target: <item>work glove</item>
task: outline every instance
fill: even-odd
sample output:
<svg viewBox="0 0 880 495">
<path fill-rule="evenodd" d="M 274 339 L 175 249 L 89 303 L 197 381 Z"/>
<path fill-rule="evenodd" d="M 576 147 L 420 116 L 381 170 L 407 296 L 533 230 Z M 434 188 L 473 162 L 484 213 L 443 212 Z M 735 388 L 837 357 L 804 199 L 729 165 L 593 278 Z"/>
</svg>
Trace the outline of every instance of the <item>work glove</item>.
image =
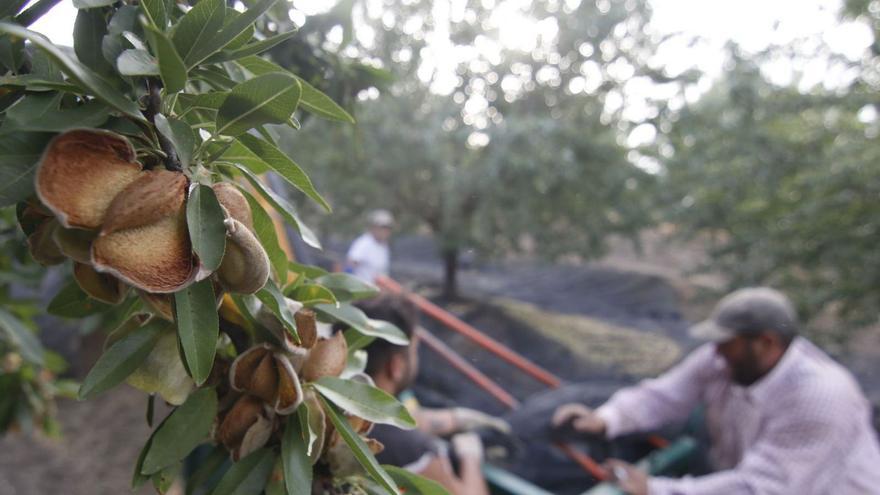
<svg viewBox="0 0 880 495">
<path fill-rule="evenodd" d="M 495 430 L 505 434 L 509 434 L 511 430 L 510 425 L 503 419 L 472 409 L 460 407 L 452 408 L 452 412 L 455 423 L 455 431 L 472 431 L 482 428 L 486 428 Z"/>
</svg>

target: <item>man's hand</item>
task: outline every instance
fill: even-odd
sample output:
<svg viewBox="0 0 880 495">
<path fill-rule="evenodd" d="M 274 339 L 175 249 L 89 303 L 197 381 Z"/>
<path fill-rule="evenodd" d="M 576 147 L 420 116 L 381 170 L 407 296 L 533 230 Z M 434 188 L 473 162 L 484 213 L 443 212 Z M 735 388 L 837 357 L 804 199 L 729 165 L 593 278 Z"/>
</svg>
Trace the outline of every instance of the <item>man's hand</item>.
<svg viewBox="0 0 880 495">
<path fill-rule="evenodd" d="M 452 413 L 456 431 L 472 431 L 481 428 L 488 428 L 493 429 L 505 434 L 510 433 L 511 429 L 510 425 L 503 419 L 489 415 L 477 410 L 460 407 L 452 408 Z"/>
<path fill-rule="evenodd" d="M 480 437 L 474 433 L 461 433 L 452 437 L 451 442 L 455 453 L 461 460 L 469 460 L 482 461 L 483 457 L 483 446 Z"/>
<path fill-rule="evenodd" d="M 570 422 L 572 426 L 576 431 L 599 435 L 604 435 L 606 430 L 606 425 L 604 420 L 600 417 L 590 408 L 579 403 L 569 403 L 561 406 L 556 409 L 552 418 L 552 426 L 559 427 Z"/>
<path fill-rule="evenodd" d="M 603 464 L 603 468 L 609 472 L 610 476 L 610 480 L 629 495 L 648 495 L 648 477 L 646 473 L 632 465 L 623 461 L 613 459 L 609 459 Z"/>
</svg>

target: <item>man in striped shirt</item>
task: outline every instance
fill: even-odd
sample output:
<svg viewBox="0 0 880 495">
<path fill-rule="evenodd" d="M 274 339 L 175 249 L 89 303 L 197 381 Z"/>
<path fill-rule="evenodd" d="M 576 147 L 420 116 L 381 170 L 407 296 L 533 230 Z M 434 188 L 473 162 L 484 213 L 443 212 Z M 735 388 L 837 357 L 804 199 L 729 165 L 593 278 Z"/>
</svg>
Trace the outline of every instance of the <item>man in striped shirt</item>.
<svg viewBox="0 0 880 495">
<path fill-rule="evenodd" d="M 626 433 L 653 430 L 665 424 L 684 421 L 695 407 L 704 405 L 711 446 L 708 458 L 715 471 L 705 476 L 676 479 L 649 476 L 625 462 L 611 460 L 605 465 L 620 488 L 633 495 L 763 494 L 834 495 L 880 494 L 880 447 L 870 419 L 870 406 L 851 374 L 806 339 L 797 336 L 798 322 L 793 306 L 783 294 L 768 288 L 747 288 L 732 293 L 719 302 L 710 319 L 692 328 L 693 335 L 710 341 L 661 376 L 620 391 L 595 411 L 577 403 L 560 406 L 552 418 L 555 425 L 571 421 L 576 429 L 613 438 Z"/>
</svg>

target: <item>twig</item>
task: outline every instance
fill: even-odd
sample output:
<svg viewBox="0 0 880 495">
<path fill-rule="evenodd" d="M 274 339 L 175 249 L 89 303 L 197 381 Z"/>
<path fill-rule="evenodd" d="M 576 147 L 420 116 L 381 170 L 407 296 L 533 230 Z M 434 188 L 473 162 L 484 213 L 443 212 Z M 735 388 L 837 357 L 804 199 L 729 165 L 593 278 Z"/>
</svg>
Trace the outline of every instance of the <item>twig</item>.
<svg viewBox="0 0 880 495">
<path fill-rule="evenodd" d="M 148 78 L 147 81 L 148 92 L 146 109 L 144 112 L 145 117 L 155 126 L 155 116 L 161 111 L 161 98 L 160 93 L 161 83 L 155 78 Z M 172 171 L 182 171 L 181 163 L 173 143 L 165 136 L 157 130 L 156 135 L 160 145 L 166 156 L 164 162 L 166 169 Z"/>
</svg>

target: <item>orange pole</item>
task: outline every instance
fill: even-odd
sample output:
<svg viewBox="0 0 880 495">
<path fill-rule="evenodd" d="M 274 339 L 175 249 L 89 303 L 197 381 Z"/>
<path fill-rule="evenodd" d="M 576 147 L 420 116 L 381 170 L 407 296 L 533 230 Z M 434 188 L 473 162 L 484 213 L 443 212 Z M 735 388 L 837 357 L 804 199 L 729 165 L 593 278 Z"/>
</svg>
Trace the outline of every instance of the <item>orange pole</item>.
<svg viewBox="0 0 880 495">
<path fill-rule="evenodd" d="M 455 368 L 466 376 L 478 386 L 500 401 L 513 410 L 519 406 L 520 402 L 491 379 L 463 358 L 438 338 L 423 328 L 417 328 L 418 339 L 439 354 Z"/>
<path fill-rule="evenodd" d="M 393 293 L 405 296 L 413 302 L 423 312 L 451 329 L 467 337 L 476 343 L 539 381 L 552 388 L 558 388 L 561 383 L 560 379 L 548 371 L 536 365 L 497 341 L 487 336 L 472 326 L 452 315 L 419 295 L 411 293 L 404 293 L 403 288 L 394 280 L 385 276 L 379 276 L 376 280 L 377 285 Z"/>
</svg>

